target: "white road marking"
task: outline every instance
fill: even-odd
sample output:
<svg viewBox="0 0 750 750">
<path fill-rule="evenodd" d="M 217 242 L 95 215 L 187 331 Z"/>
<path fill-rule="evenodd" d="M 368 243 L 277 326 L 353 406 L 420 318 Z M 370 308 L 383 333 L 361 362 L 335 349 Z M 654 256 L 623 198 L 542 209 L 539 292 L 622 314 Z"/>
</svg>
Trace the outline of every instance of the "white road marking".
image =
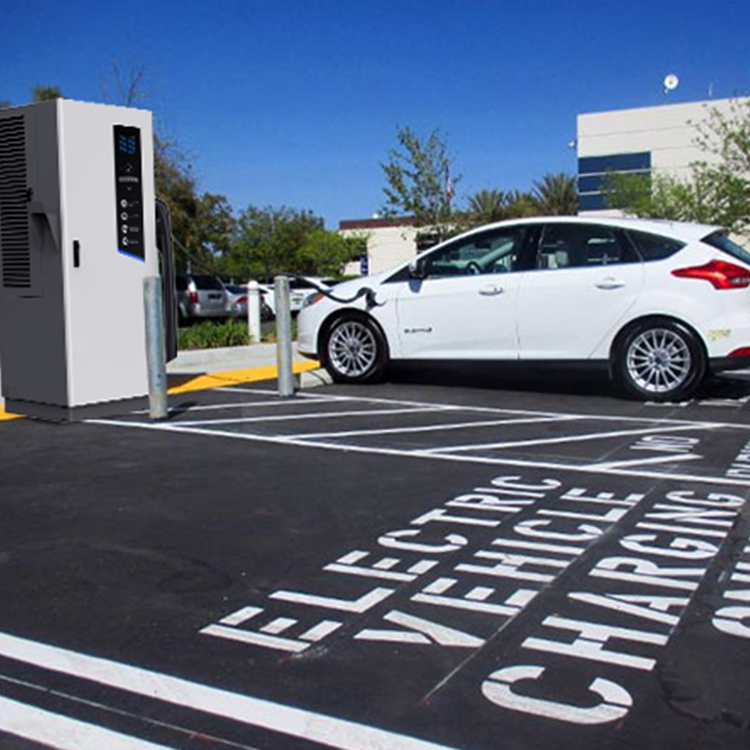
<svg viewBox="0 0 750 750">
<path fill-rule="evenodd" d="M 0 696 L 0 730 L 25 739 L 41 743 L 60 750 L 170 750 L 167 746 L 156 744 L 131 736 L 122 734 L 6 698 Z"/>
<path fill-rule="evenodd" d="M 295 394 L 295 398 L 304 398 L 311 399 L 324 398 L 328 400 L 375 403 L 408 406 L 431 407 L 439 407 L 449 410 L 484 413 L 536 416 L 561 417 L 599 421 L 632 422 L 650 424 L 683 425 L 705 424 L 704 422 L 691 420 L 648 417 L 637 417 L 592 413 L 591 414 L 514 409 L 495 407 L 449 404 L 408 400 L 379 398 L 362 396 L 347 396 L 332 394 L 327 394 L 323 397 L 313 394 L 301 392 Z M 257 389 L 227 388 L 214 389 L 217 390 L 276 396 L 275 391 L 265 391 Z M 710 422 L 721 427 L 750 430 L 750 424 L 724 423 Z"/>
<path fill-rule="evenodd" d="M 196 411 L 203 411 L 222 410 L 234 408 L 249 408 L 268 407 L 291 406 L 300 406 L 305 405 L 310 402 L 303 404 L 287 399 L 285 400 L 250 401 L 221 404 L 199 405 L 171 408 L 170 412 L 176 414 L 189 414 Z M 315 403 L 334 403 L 332 399 L 322 398 L 315 398 Z M 148 414 L 150 410 L 147 409 L 131 412 L 131 414 Z"/>
<path fill-rule="evenodd" d="M 448 430 L 503 425 L 532 424 L 544 422 L 565 421 L 571 421 L 578 418 L 570 417 L 527 417 L 529 418 L 510 419 L 442 424 L 395 428 L 316 433 L 301 433 L 290 437 L 301 439 L 310 438 L 332 437 L 336 438 L 358 436 L 366 436 Z"/>
<path fill-rule="evenodd" d="M 488 450 L 577 442 L 599 439 L 605 439 L 645 434 L 656 432 L 666 432 L 707 429 L 716 429 L 718 425 L 711 423 L 692 423 L 688 425 L 661 427 L 654 427 L 635 430 L 624 430 L 608 432 L 592 433 L 580 435 L 525 440 L 483 444 L 450 446 L 430 449 L 426 449 L 426 453 L 451 453 L 481 450 Z"/>
<path fill-rule="evenodd" d="M 204 712 L 285 735 L 299 738 L 342 750 L 452 750 L 446 746 L 333 717 L 188 681 L 184 679 L 52 646 L 0 632 L 0 655 L 45 669 L 87 680 L 142 696 Z M 52 745 L 72 750 L 163 750 L 163 746 L 142 744 L 128 737 L 129 744 L 114 745 L 108 740 L 95 745 Z"/>
<path fill-rule="evenodd" d="M 649 464 L 669 463 L 677 461 L 688 461 L 703 458 L 703 456 L 696 454 L 677 454 L 679 455 L 661 456 L 649 458 L 597 463 L 590 464 L 591 467 L 608 469 L 613 468 L 620 468 L 628 466 L 637 466 Z"/>
<path fill-rule="evenodd" d="M 415 458 L 499 466 L 510 466 L 576 472 L 595 475 L 600 474 L 641 478 L 668 479 L 708 484 L 722 484 L 734 486 L 750 487 L 750 480 L 735 479 L 721 476 L 701 475 L 646 471 L 631 471 L 623 469 L 600 469 L 593 465 L 578 465 L 547 461 L 535 461 L 516 458 L 501 458 L 437 453 L 420 450 L 405 450 L 376 447 L 367 447 L 350 444 L 329 443 L 310 440 L 303 440 L 280 436 L 272 436 L 195 428 L 178 424 L 170 425 L 128 422 L 100 419 L 90 419 L 87 423 L 100 425 L 142 429 L 253 441 L 308 448 L 318 448 L 340 452 L 390 456 L 404 458 Z"/>
<path fill-rule="evenodd" d="M 433 407 L 415 408 L 411 407 L 403 409 L 383 409 L 354 411 L 320 412 L 253 417 L 243 417 L 209 420 L 184 420 L 179 424 L 191 425 L 234 424 L 267 422 L 290 421 L 358 416 L 370 416 L 432 412 L 443 411 L 442 407 Z"/>
</svg>

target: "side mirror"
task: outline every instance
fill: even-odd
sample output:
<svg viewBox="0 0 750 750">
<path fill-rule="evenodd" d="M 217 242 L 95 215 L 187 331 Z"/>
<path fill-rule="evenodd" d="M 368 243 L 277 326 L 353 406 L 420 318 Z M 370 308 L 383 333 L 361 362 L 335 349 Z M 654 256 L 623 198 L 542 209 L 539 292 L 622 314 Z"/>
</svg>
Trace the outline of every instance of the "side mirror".
<svg viewBox="0 0 750 750">
<path fill-rule="evenodd" d="M 409 276 L 414 279 L 422 279 L 426 278 L 427 274 L 426 264 L 424 258 L 417 257 L 410 262 L 408 268 Z"/>
</svg>

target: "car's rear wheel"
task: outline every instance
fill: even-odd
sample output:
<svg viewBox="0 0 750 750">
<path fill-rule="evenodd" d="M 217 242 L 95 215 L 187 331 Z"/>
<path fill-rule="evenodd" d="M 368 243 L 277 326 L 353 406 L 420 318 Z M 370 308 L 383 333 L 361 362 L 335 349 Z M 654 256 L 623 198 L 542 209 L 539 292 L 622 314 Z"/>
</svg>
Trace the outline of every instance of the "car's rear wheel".
<svg viewBox="0 0 750 750">
<path fill-rule="evenodd" d="M 665 320 L 645 322 L 636 326 L 627 333 L 619 346 L 615 361 L 615 370 L 619 380 L 629 394 L 642 400 L 661 401 L 674 401 L 687 398 L 697 387 L 703 379 L 706 368 L 706 357 L 702 346 L 695 334 L 686 327 L 676 322 Z"/>
<path fill-rule="evenodd" d="M 382 378 L 388 363 L 388 350 L 386 341 L 380 329 L 365 316 L 355 315 L 345 315 L 334 321 L 325 335 L 322 350 L 322 361 L 334 381 L 341 383 L 357 383 L 372 382 Z"/>
</svg>

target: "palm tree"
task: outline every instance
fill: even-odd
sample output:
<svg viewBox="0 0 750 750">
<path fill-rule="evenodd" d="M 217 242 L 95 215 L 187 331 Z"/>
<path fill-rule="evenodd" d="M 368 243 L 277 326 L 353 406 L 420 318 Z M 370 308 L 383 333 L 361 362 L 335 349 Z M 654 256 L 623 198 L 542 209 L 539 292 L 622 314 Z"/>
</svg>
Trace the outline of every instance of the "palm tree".
<svg viewBox="0 0 750 750">
<path fill-rule="evenodd" d="M 534 183 L 533 193 L 534 199 L 543 213 L 549 215 L 576 215 L 578 211 L 578 196 L 576 182 L 576 178 L 565 173 L 553 174 L 549 173 L 544 176 L 542 180 Z"/>
<path fill-rule="evenodd" d="M 506 195 L 502 190 L 494 189 L 482 189 L 469 198 L 469 211 L 474 222 L 482 224 L 500 220 L 505 218 L 505 211 Z"/>
<path fill-rule="evenodd" d="M 521 192 L 517 190 L 512 190 L 506 196 L 505 214 L 506 218 L 523 218 L 540 215 L 541 211 L 540 207 L 534 195 L 529 192 Z"/>
</svg>

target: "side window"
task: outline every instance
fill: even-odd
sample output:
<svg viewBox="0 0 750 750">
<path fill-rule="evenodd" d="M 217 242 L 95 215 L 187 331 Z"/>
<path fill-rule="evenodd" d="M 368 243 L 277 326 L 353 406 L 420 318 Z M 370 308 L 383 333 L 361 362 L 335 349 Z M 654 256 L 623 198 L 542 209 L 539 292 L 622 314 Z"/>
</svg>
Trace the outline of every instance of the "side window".
<svg viewBox="0 0 750 750">
<path fill-rule="evenodd" d="M 574 268 L 638 262 L 639 258 L 621 233 L 602 225 L 572 224 L 551 224 L 544 227 L 540 245 L 537 267 L 541 269 Z"/>
<path fill-rule="evenodd" d="M 628 234 L 635 243 L 644 260 L 649 261 L 661 260 L 670 256 L 685 246 L 685 243 L 669 238 L 638 231 L 628 230 Z"/>
<path fill-rule="evenodd" d="M 456 241 L 432 253 L 427 254 L 424 259 L 426 275 L 430 277 L 459 276 L 479 274 L 492 274 L 505 273 L 517 270 L 523 241 L 524 232 L 522 228 L 517 227 L 486 232 Z"/>
</svg>

